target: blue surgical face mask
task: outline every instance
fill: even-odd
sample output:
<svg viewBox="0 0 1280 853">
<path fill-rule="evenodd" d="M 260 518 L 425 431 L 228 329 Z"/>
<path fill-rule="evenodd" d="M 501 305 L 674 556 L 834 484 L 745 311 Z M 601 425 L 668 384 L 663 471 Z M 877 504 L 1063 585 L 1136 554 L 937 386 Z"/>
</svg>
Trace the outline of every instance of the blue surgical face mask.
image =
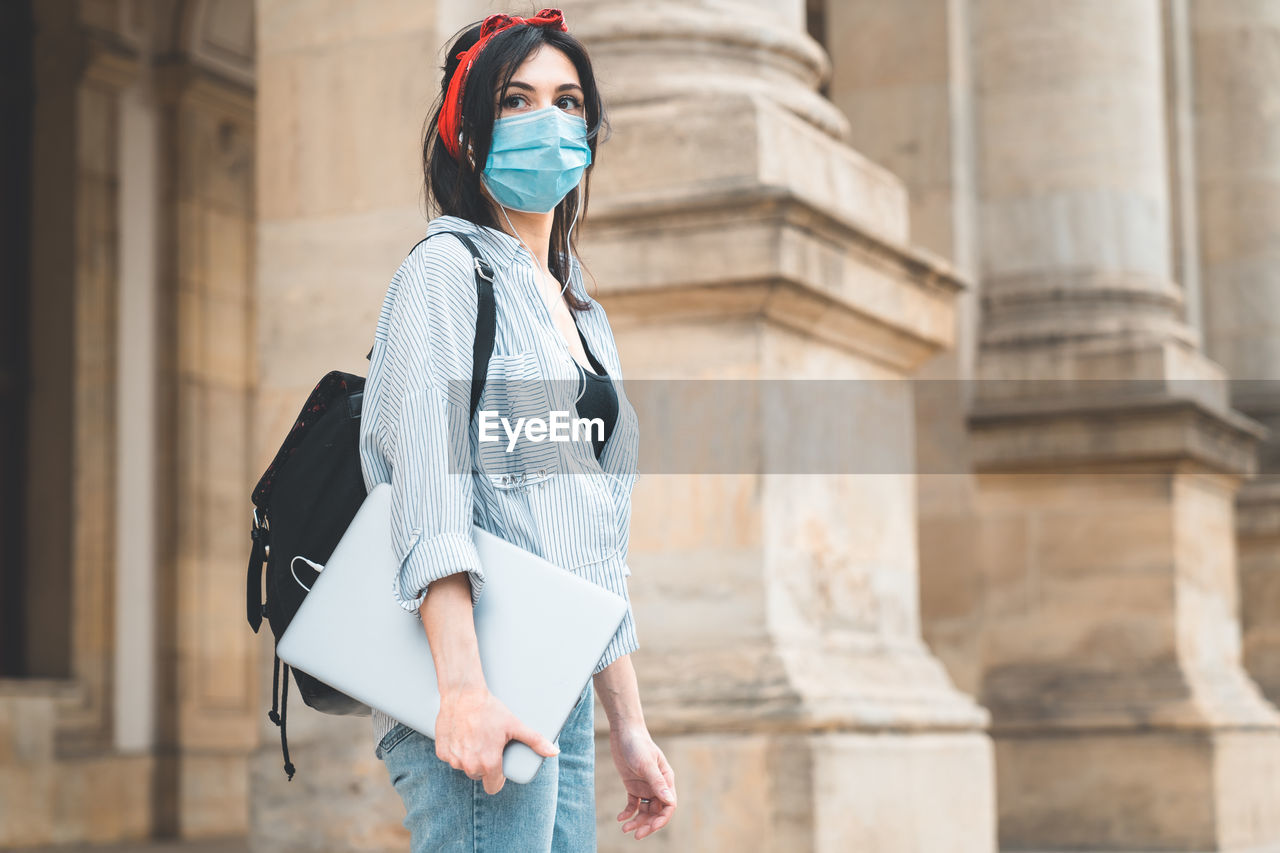
<svg viewBox="0 0 1280 853">
<path fill-rule="evenodd" d="M 490 194 L 504 207 L 525 212 L 545 213 L 551 211 L 580 182 L 585 169 L 591 163 L 591 151 L 588 144 L 585 120 L 553 105 L 530 112 L 495 120 L 490 148 L 482 179 Z"/>
</svg>

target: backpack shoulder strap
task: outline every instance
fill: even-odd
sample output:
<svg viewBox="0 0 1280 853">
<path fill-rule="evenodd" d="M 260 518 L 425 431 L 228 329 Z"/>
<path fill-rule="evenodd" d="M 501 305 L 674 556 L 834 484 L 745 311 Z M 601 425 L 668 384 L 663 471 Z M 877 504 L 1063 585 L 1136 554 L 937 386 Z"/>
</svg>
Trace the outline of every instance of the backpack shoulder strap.
<svg viewBox="0 0 1280 853">
<path fill-rule="evenodd" d="M 473 266 L 478 302 L 477 326 L 473 344 L 473 366 L 470 405 L 470 416 L 474 418 L 487 377 L 488 366 L 494 348 L 496 335 L 496 304 L 493 287 L 493 271 L 468 234 L 456 231 L 441 231 L 423 238 L 420 243 L 439 234 L 451 234 L 457 237 L 469 250 L 473 258 Z M 371 359 L 372 347 L 365 358 Z"/>
</svg>

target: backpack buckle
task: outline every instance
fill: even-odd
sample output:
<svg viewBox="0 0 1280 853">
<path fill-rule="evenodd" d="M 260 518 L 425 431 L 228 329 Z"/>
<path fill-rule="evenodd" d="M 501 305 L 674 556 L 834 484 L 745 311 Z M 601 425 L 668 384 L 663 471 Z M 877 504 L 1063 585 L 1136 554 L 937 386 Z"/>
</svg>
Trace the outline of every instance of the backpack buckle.
<svg viewBox="0 0 1280 853">
<path fill-rule="evenodd" d="M 265 515 L 262 515 L 256 505 L 253 511 L 253 519 L 254 525 L 251 531 L 251 540 L 261 543 L 263 550 L 263 556 L 269 559 L 270 555 L 270 533 L 269 524 Z"/>
<path fill-rule="evenodd" d="M 494 281 L 492 271 L 487 261 L 480 257 L 473 257 L 473 264 L 476 274 L 485 280 L 491 283 Z"/>
</svg>

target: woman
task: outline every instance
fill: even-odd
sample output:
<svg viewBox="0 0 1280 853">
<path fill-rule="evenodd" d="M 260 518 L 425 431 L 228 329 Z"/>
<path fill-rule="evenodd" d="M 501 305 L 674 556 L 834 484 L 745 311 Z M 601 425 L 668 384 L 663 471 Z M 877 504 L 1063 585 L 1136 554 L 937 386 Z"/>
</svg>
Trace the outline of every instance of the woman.
<svg viewBox="0 0 1280 853">
<path fill-rule="evenodd" d="M 441 90 L 423 148 L 427 192 L 440 214 L 392 279 L 379 320 L 364 399 L 359 448 L 367 486 L 390 481 L 394 490 L 393 537 L 402 563 L 392 591 L 403 608 L 419 614 L 432 650 L 442 698 L 434 741 L 377 711 L 373 714 L 376 750 L 404 802 L 414 850 L 595 851 L 593 699 L 598 692 L 609 720 L 612 758 L 629 796 L 617 819 L 640 840 L 668 823 L 676 805 L 674 774 L 644 724 L 630 654 L 638 645 L 630 607 L 554 745 L 525 725 L 485 687 L 471 613 L 486 580 L 469 533 L 471 522 L 623 596 L 638 434 L 635 414 L 622 389 L 617 350 L 604 309 L 586 294 L 571 232 L 586 207 L 588 177 L 604 115 L 586 50 L 566 30 L 560 10 L 544 9 L 529 19 L 494 14 L 463 32 L 448 49 Z M 476 420 L 468 421 L 472 349 L 478 311 L 471 254 L 448 230 L 467 233 L 493 269 L 497 316 L 496 343 L 479 409 L 511 417 L 571 409 L 603 422 L 590 441 L 527 443 L 508 453 L 507 442 L 480 443 Z M 547 758 L 527 785 L 503 784 L 501 752 L 510 738 L 523 741 Z"/>
</svg>

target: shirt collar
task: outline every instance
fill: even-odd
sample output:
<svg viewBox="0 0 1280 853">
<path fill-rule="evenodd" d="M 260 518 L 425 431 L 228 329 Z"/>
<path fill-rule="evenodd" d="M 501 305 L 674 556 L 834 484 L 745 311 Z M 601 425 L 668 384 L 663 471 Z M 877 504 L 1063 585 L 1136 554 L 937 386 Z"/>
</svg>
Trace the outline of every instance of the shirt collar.
<svg viewBox="0 0 1280 853">
<path fill-rule="evenodd" d="M 458 231 L 477 237 L 477 247 L 495 269 L 505 269 L 513 262 L 519 253 L 528 253 L 519 239 L 499 229 L 483 226 L 461 217 L 450 215 L 441 215 L 430 221 L 427 231 L 428 235 L 446 231 Z M 570 289 L 581 298 L 592 301 L 582 282 L 580 262 L 570 253 L 571 282 Z"/>
<path fill-rule="evenodd" d="M 428 235 L 449 231 L 458 231 L 477 238 L 477 247 L 485 258 L 495 269 L 509 267 L 518 252 L 526 251 L 519 240 L 506 232 L 477 224 L 467 219 L 451 215 L 442 215 L 430 221 L 427 231 Z"/>
</svg>

